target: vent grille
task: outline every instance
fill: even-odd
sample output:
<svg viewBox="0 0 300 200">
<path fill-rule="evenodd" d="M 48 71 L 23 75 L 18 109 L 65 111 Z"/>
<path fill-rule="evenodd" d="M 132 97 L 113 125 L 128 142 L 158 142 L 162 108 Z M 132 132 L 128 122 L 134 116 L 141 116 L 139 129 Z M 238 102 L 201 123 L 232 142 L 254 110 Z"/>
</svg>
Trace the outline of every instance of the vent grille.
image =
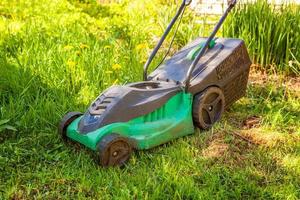
<svg viewBox="0 0 300 200">
<path fill-rule="evenodd" d="M 101 97 L 97 99 L 92 105 L 92 107 L 91 114 L 102 115 L 109 106 L 113 101 L 114 99 L 114 97 L 107 97 L 101 98 Z"/>
<path fill-rule="evenodd" d="M 144 116 L 144 122 L 151 122 L 159 120 L 165 118 L 165 106 L 160 107 L 162 108 L 157 109 L 154 111 Z"/>
</svg>

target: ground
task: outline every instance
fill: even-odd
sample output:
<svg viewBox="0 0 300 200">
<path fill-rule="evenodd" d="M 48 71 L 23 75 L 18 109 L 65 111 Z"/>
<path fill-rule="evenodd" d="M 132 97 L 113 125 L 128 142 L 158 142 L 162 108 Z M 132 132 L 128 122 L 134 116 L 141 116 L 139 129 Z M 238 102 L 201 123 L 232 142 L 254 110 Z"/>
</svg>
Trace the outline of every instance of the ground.
<svg viewBox="0 0 300 200">
<path fill-rule="evenodd" d="M 57 124 L 65 112 L 75 110 L 84 111 L 92 100 L 104 89 L 113 84 L 121 84 L 142 79 L 142 65 L 172 13 L 165 13 L 171 5 L 162 5 L 160 10 L 156 10 L 152 2 L 136 1 L 129 3 L 98 6 L 81 1 L 45 0 L 37 2 L 3 0 L 0 4 L 0 169 L 0 199 L 235 199 L 300 199 L 300 77 L 282 75 L 278 72 L 267 72 L 253 65 L 250 74 L 247 95 L 226 111 L 221 121 L 208 131 L 196 130 L 194 135 L 181 138 L 151 150 L 135 152 L 131 160 L 125 167 L 104 169 L 95 162 L 93 153 L 77 144 L 63 142 L 57 132 Z M 191 31 L 198 28 L 183 20 L 183 27 L 179 32 L 173 51 L 198 34 Z"/>
</svg>

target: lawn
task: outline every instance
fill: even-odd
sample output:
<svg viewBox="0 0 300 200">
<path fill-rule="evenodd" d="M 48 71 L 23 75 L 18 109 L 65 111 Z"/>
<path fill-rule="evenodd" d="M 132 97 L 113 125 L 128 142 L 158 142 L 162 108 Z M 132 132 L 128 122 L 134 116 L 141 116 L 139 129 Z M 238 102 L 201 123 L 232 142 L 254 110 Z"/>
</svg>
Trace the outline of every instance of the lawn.
<svg viewBox="0 0 300 200">
<path fill-rule="evenodd" d="M 226 111 L 221 121 L 208 131 L 196 130 L 194 135 L 181 138 L 151 150 L 135 152 L 129 163 L 125 167 L 104 169 L 95 163 L 93 152 L 76 144 L 64 143 L 57 133 L 58 122 L 66 112 L 76 110 L 84 112 L 94 98 L 112 84 L 124 84 L 142 79 L 142 67 L 148 55 L 174 13 L 176 6 L 173 1 L 154 0 L 150 2 L 145 0 L 119 1 L 120 3 L 105 3 L 99 4 L 91 0 L 45 0 L 37 1 L 15 0 L 1 0 L 0 5 L 0 199 L 300 199 L 300 106 L 299 49 L 292 47 L 286 51 L 292 53 L 286 63 L 282 65 L 284 59 L 280 59 L 280 67 L 263 59 L 264 67 L 256 63 L 251 69 L 247 94 Z M 172 47 L 171 54 L 192 39 L 207 32 L 207 28 L 195 23 L 202 16 L 196 16 L 188 10 Z M 171 36 L 162 49 L 154 63 L 159 63 L 171 40 Z M 252 57 L 256 57 L 255 48 L 251 40 Z M 225 32 L 219 34 L 231 35 L 236 33 Z M 282 44 L 281 48 L 289 48 Z M 244 31 L 241 35 L 247 35 Z"/>
</svg>

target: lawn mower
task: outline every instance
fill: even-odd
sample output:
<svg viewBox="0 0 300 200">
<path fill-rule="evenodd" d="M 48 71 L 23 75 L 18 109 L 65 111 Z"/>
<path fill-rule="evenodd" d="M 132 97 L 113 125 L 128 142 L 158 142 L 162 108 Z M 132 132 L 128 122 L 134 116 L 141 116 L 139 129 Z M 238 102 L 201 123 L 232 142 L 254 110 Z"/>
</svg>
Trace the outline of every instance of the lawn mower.
<svg viewBox="0 0 300 200">
<path fill-rule="evenodd" d="M 182 18 L 185 9 L 192 1 L 184 0 L 148 59 L 144 66 L 143 81 L 117 86 L 112 86 L 99 95 L 84 114 L 77 112 L 66 113 L 59 126 L 59 131 L 63 138 L 69 138 L 97 152 L 97 156 L 102 166 L 120 166 L 128 161 L 133 150 L 149 149 L 180 137 L 194 133 L 196 127 L 203 129 L 208 129 L 220 119 L 224 110 L 245 94 L 251 62 L 247 50 L 243 41 L 238 39 L 215 38 L 217 32 L 229 13 L 236 4 L 236 0 L 229 1 L 228 7 L 208 38 L 198 38 L 184 47 L 169 59 L 163 60 L 153 72 L 148 75 L 148 68 L 176 21 Z"/>
</svg>

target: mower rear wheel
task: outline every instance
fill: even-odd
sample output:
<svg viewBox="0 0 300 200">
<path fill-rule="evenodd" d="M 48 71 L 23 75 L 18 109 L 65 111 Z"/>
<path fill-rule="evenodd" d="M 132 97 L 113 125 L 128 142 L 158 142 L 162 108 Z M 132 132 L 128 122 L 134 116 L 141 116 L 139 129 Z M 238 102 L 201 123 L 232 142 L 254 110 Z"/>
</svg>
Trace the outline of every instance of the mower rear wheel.
<svg viewBox="0 0 300 200">
<path fill-rule="evenodd" d="M 77 118 L 83 114 L 80 112 L 70 112 L 68 113 L 64 116 L 60 122 L 59 127 L 59 132 L 63 139 L 65 140 L 67 139 L 66 130 L 68 126 L 69 125 Z"/>
<path fill-rule="evenodd" d="M 101 165 L 105 167 L 116 166 L 123 166 L 130 158 L 132 151 L 132 147 L 127 138 L 123 137 L 118 134 L 113 133 L 103 137 L 99 143 L 98 146 L 100 162 Z"/>
<path fill-rule="evenodd" d="M 213 126 L 214 123 L 218 121 L 221 117 L 223 112 L 224 112 L 225 102 L 225 98 L 223 93 L 221 89 L 217 87 L 210 87 L 198 94 L 194 97 L 193 108 L 193 116 L 194 124 L 198 127 L 202 129 L 208 129 Z"/>
</svg>

